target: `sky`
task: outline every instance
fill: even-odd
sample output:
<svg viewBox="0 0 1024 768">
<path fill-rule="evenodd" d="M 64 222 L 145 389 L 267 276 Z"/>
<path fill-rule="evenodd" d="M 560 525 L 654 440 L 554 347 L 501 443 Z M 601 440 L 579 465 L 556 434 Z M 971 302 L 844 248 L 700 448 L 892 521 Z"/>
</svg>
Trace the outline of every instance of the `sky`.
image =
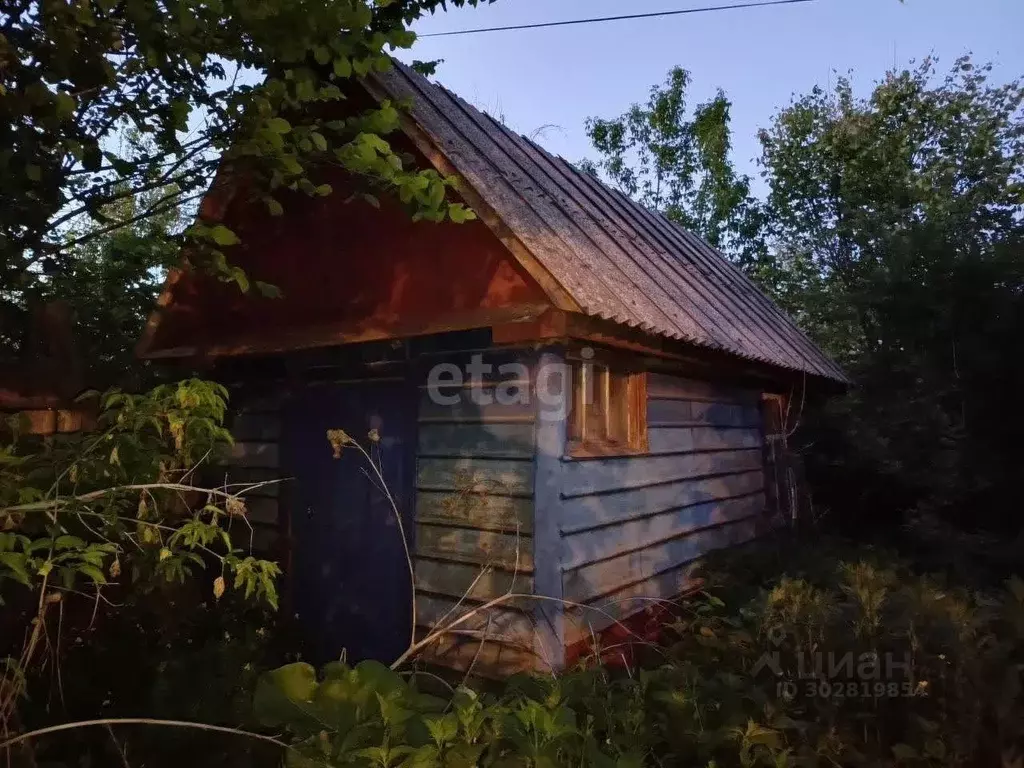
<svg viewBox="0 0 1024 768">
<path fill-rule="evenodd" d="M 938 57 L 940 70 L 964 53 L 972 53 L 976 62 L 991 61 L 995 66 L 993 78 L 1001 82 L 1024 75 L 1024 0 L 814 0 L 808 3 L 585 25 L 419 39 L 413 48 L 398 55 L 406 61 L 444 59 L 434 78 L 521 133 L 532 135 L 546 148 L 572 161 L 594 156 L 585 133 L 585 120 L 592 116 L 608 118 L 622 114 L 633 102 L 644 101 L 651 86 L 662 82 L 670 68 L 678 64 L 691 72 L 690 104 L 705 101 L 721 88 L 732 102 L 734 161 L 738 171 L 757 177 L 757 130 L 768 125 L 773 114 L 816 84 L 827 88 L 838 73 L 851 74 L 856 92 L 864 95 L 895 64 L 899 69 L 930 54 Z M 452 30 L 667 10 L 726 4 L 727 0 L 500 0 L 490 6 L 449 10 L 424 19 L 413 28 L 420 34 Z"/>
</svg>

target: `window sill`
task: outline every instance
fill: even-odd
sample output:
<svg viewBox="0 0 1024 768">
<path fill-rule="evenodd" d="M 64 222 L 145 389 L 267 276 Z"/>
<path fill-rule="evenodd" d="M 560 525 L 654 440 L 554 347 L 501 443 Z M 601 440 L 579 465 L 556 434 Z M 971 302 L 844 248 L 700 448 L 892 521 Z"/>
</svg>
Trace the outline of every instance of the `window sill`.
<svg viewBox="0 0 1024 768">
<path fill-rule="evenodd" d="M 606 444 L 598 443 L 576 444 L 570 443 L 563 457 L 563 461 L 571 461 L 579 459 L 590 459 L 643 456 L 648 454 L 648 448 L 644 446 L 635 448 L 616 444 Z"/>
</svg>

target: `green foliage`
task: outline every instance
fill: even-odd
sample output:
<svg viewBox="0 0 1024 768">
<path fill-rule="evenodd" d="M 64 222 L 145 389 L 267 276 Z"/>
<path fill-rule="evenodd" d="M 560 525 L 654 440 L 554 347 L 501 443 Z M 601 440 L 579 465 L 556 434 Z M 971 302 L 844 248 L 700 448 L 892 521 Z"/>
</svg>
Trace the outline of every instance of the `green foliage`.
<svg viewBox="0 0 1024 768">
<path fill-rule="evenodd" d="M 148 220 L 190 212 L 205 193 L 219 164 L 222 179 L 245 177 L 248 193 L 279 215 L 291 192 L 316 197 L 332 193 L 321 177 L 340 168 L 367 187 L 399 195 L 419 217 L 439 221 L 449 217 L 447 194 L 454 183 L 431 170 L 418 170 L 381 137 L 398 127 L 397 105 L 350 106 L 351 81 L 392 66 L 387 51 L 411 46 L 416 37 L 408 27 L 423 14 L 447 6 L 445 0 L 322 0 L 307 3 L 192 0 L 168 6 L 155 0 L 132 0 L 126 4 L 91 0 L 70 6 L 31 1 L 0 8 L 0 199 L 0 282 L 5 348 L 21 346 L 30 305 L 52 294 L 56 283 L 70 284 L 75 295 L 87 296 L 94 279 L 146 278 L 146 271 L 161 267 L 187 243 L 191 260 L 248 289 L 248 278 L 227 264 L 226 252 L 238 238 L 224 226 L 164 227 L 156 241 L 118 236 L 120 230 L 143 234 Z M 97 269 L 94 247 L 103 244 L 102 269 Z M 452 5 L 476 4 L 479 0 L 450 0 Z"/>
<path fill-rule="evenodd" d="M 211 599 L 208 580 L 200 578 L 181 584 L 161 585 L 152 591 L 126 590 L 108 603 L 100 600 L 94 616 L 91 603 L 80 611 L 66 605 L 63 623 L 50 622 L 53 640 L 59 638 L 60 698 L 46 696 L 54 682 L 45 668 L 30 676 L 27 696 L 20 701 L 19 713 L 24 729 L 95 717 L 146 717 L 228 725 L 251 729 L 259 726 L 252 714 L 252 697 L 260 672 L 281 663 L 273 640 L 281 633 L 279 614 L 229 591 L 219 602 Z M 37 763 L 57 766 L 122 764 L 119 753 L 125 751 L 131 764 L 155 766 L 187 765 L 208 767 L 274 765 L 274 751 L 244 737 L 225 741 L 223 736 L 190 729 L 113 727 L 116 742 L 105 729 L 84 729 L 33 741 Z"/>
<path fill-rule="evenodd" d="M 273 728 L 286 728 L 293 738 L 293 748 L 286 755 L 287 765 L 404 766 L 422 768 L 432 766 L 559 765 L 566 754 L 607 760 L 593 734 L 580 727 L 567 695 L 555 681 L 514 680 L 500 698 L 477 694 L 469 688 L 460 688 L 448 699 L 428 695 L 393 671 L 375 662 L 363 662 L 352 668 L 338 661 L 325 667 L 319 680 L 313 667 L 298 662 L 267 673 L 257 686 L 254 705 L 261 724 Z"/>
<path fill-rule="evenodd" d="M 721 91 L 713 100 L 697 105 L 688 116 L 686 97 L 691 75 L 677 66 L 671 70 L 663 86 L 651 88 L 647 104 L 635 104 L 622 116 L 609 120 L 592 118 L 587 121 L 587 133 L 601 158 L 597 165 L 585 161 L 583 169 L 595 173 L 600 170 L 625 193 L 649 208 L 663 213 L 669 218 L 747 263 L 759 258 L 760 207 L 751 194 L 749 179 L 736 174 L 730 159 L 729 102 Z"/>
<path fill-rule="evenodd" d="M 863 529 L 865 513 L 894 523 L 906 509 L 942 510 L 964 525 L 1017 531 L 1021 518 L 1005 504 L 1016 492 L 1015 445 L 1024 423 L 1011 405 L 1024 383 L 1024 364 L 1015 351 L 1024 328 L 1024 86 L 1019 80 L 1000 85 L 990 83 L 990 70 L 964 57 L 941 79 L 930 58 L 912 70 L 891 73 L 865 98 L 856 98 L 849 80 L 841 77 L 830 92 L 817 87 L 779 112 L 761 134 L 763 175 L 769 191 L 765 202 L 750 199 L 748 180 L 736 176 L 729 162 L 728 102 L 721 96 L 686 115 L 687 74 L 678 68 L 648 99 L 616 120 L 589 120 L 588 132 L 601 156 L 601 170 L 626 193 L 724 248 L 822 347 L 844 365 L 856 385 L 847 396 L 799 414 L 803 442 L 818 505 L 839 513 L 832 517 Z"/>
<path fill-rule="evenodd" d="M 89 382 L 138 388 L 141 367 L 131 350 L 155 304 L 166 269 L 179 260 L 178 244 L 173 235 L 181 230 L 181 212 L 176 208 L 169 209 L 99 234 L 102 226 L 95 223 L 73 229 L 72 237 L 91 235 L 88 239 L 67 252 L 45 278 L 24 280 L 16 294 L 6 294 L 11 302 L 0 302 L 4 323 L 0 335 L 0 359 L 12 363 L 6 356 L 18 349 L 20 332 L 31 309 L 56 300 L 69 307 L 73 321 L 72 343 L 76 358 Z M 154 190 L 109 204 L 104 213 L 113 221 L 131 221 L 165 192 Z"/>
<path fill-rule="evenodd" d="M 144 595 L 167 584 L 182 584 L 207 568 L 217 573 L 207 594 L 216 602 L 228 588 L 276 609 L 278 565 L 251 556 L 249 546 L 239 547 L 249 530 L 243 492 L 202 488 L 191 481 L 205 460 L 215 459 L 231 440 L 223 425 L 227 393 L 219 384 L 189 379 L 138 396 L 115 391 L 104 396 L 95 431 L 41 439 L 19 436 L 17 416 L 12 418 L 11 442 L 0 450 L 0 601 L 22 604 L 29 598 L 35 607 L 22 616 L 25 625 L 10 636 L 22 647 L 7 647 L 11 664 L 27 673 L 38 660 L 41 637 L 49 632 L 50 606 L 73 605 L 78 597 L 99 604 L 108 588 L 118 594 Z M 0 719 L 7 721 L 21 687 L 0 689 Z"/>
<path fill-rule="evenodd" d="M 963 58 L 938 82 L 931 59 L 911 71 L 892 73 L 865 99 L 855 99 L 849 81 L 840 79 L 831 93 L 816 89 L 781 112 L 762 136 L 764 170 L 771 189 L 767 207 L 777 271 L 763 277 L 769 289 L 825 349 L 846 365 L 858 385 L 851 395 L 814 415 L 815 467 L 823 502 L 834 509 L 898 511 L 901 506 L 947 510 L 965 524 L 1016 529 L 1020 517 L 1003 506 L 1020 474 L 1010 456 L 1023 423 L 1010 404 L 1024 379 L 1020 356 L 1013 353 L 1024 327 L 1024 113 L 1024 87 L 1019 80 L 998 86 L 989 82 L 990 70 Z"/>
<path fill-rule="evenodd" d="M 776 729 L 790 754 L 789 764 L 890 765 L 903 754 L 915 765 L 998 764 L 1019 749 L 1024 710 L 1019 659 L 1024 643 L 1019 617 L 1022 609 L 1020 579 L 1012 578 L 1005 586 L 975 593 L 936 574 L 921 575 L 890 552 L 856 547 L 847 542 L 820 540 L 792 543 L 777 552 L 764 545 L 739 557 L 721 557 L 709 577 L 708 592 L 718 598 L 698 601 L 672 628 L 680 638 L 671 655 L 688 663 L 697 688 L 712 686 L 703 697 L 713 717 L 737 698 L 751 720 Z M 779 563 L 785 563 L 783 577 L 777 577 Z"/>
<path fill-rule="evenodd" d="M 612 648 L 558 678 L 515 677 L 483 694 L 463 687 L 438 699 L 378 663 L 328 664 L 319 675 L 308 664 L 294 663 L 262 676 L 253 703 L 263 726 L 289 732 L 294 750 L 285 757 L 290 765 L 387 766 L 758 766 L 957 765 L 996 764 L 1019 748 L 1024 714 L 1020 660 L 1024 647 L 1024 582 L 1014 577 L 1003 589 L 981 594 L 945 584 L 936 576 L 919 576 L 888 552 L 866 552 L 835 541 L 817 542 L 812 553 L 799 541 L 780 552 L 770 545 L 719 558 L 711 564 L 704 593 L 683 602 L 660 647 L 648 650 L 641 668 L 618 671 L 595 662 L 598 656 L 619 658 Z"/>
<path fill-rule="evenodd" d="M 276 605 L 275 566 L 243 555 L 233 546 L 229 524 L 233 521 L 245 522 L 245 501 L 237 494 L 194 487 L 188 480 L 201 462 L 217 455 L 232 440 L 223 425 L 227 393 L 220 385 L 195 379 L 157 387 L 142 396 L 113 391 L 105 395 L 96 430 L 39 442 L 19 438 L 17 417 L 13 417 L 14 441 L 0 451 L 0 526 L 5 532 L 0 539 L 0 579 L 35 587 L 54 580 L 66 589 L 106 582 L 108 573 L 115 577 L 127 566 L 135 580 L 147 575 L 168 581 L 182 581 L 210 555 L 219 561 L 226 574 L 234 576 L 233 586 Z"/>
</svg>

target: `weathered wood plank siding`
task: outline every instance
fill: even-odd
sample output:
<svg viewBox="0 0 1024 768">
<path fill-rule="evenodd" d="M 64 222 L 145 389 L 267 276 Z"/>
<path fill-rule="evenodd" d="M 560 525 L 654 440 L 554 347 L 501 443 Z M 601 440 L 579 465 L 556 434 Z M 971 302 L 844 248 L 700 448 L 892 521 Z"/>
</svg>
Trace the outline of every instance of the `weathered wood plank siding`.
<svg viewBox="0 0 1024 768">
<path fill-rule="evenodd" d="M 243 392 L 232 397 L 233 412 L 226 423 L 235 441 L 225 460 L 225 466 L 216 470 L 211 482 L 217 485 L 229 484 L 235 490 L 242 484 L 259 486 L 245 493 L 248 521 L 252 527 L 251 533 L 242 523 L 233 522 L 231 531 L 234 545 L 246 549 L 251 546 L 255 553 L 276 558 L 282 554 L 280 499 L 282 488 L 280 461 L 280 439 L 282 427 L 282 395 L 270 397 L 246 397 Z"/>
<path fill-rule="evenodd" d="M 520 372 L 460 385 L 422 386 L 420 392 L 417 453 L 415 558 L 417 629 L 422 636 L 447 616 L 447 621 L 507 592 L 531 594 L 534 588 L 533 511 L 535 418 L 532 406 L 513 396 L 515 386 L 529 387 Z M 480 614 L 431 647 L 426 657 L 435 662 L 461 669 L 475 662 L 475 672 L 500 676 L 532 665 L 533 625 L 525 602 L 509 601 L 499 609 Z"/>
<path fill-rule="evenodd" d="M 649 451 L 646 455 L 565 461 L 562 479 L 560 524 L 564 599 L 590 606 L 598 610 L 568 611 L 565 642 L 569 645 L 606 626 L 649 605 L 646 599 L 670 599 L 686 589 L 696 560 L 706 552 L 748 541 L 762 529 L 765 498 L 761 427 L 758 406 L 759 393 L 650 372 L 648 376 L 648 407 Z"/>
</svg>

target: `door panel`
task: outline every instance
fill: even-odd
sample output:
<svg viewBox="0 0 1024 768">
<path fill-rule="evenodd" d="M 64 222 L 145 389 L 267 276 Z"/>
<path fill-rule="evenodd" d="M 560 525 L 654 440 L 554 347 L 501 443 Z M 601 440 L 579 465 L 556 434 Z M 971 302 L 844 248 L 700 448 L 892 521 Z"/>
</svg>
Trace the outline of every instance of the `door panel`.
<svg viewBox="0 0 1024 768">
<path fill-rule="evenodd" d="M 344 447 L 336 459 L 326 435 L 329 429 L 343 429 L 371 452 L 400 511 L 407 537 L 413 534 L 412 514 L 416 433 L 414 389 L 403 382 L 386 381 L 311 386 L 293 399 L 285 421 L 284 454 L 285 468 L 293 479 L 289 505 L 293 545 L 291 584 L 293 602 L 313 662 L 337 659 L 344 648 L 350 661 L 373 658 L 389 663 L 405 649 L 410 637 L 411 586 L 398 522 L 380 482 L 362 454 L 352 446 Z M 378 430 L 379 442 L 371 442 L 367 436 L 371 429 Z"/>
</svg>

